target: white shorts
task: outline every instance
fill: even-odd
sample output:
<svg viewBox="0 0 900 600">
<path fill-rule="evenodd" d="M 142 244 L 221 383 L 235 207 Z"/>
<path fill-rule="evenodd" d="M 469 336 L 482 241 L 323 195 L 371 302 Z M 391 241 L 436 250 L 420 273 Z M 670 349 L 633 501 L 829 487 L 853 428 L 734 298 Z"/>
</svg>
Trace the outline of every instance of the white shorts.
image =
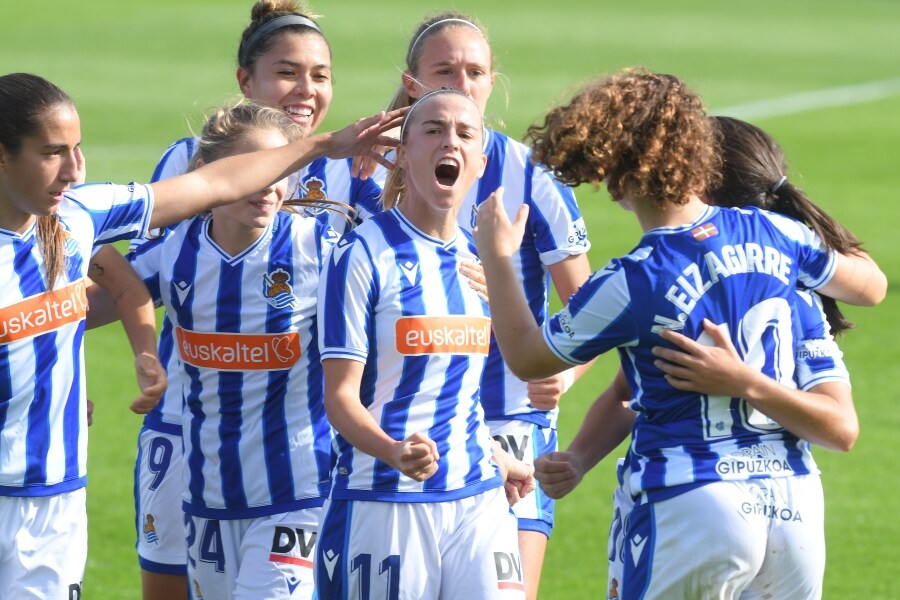
<svg viewBox="0 0 900 600">
<path fill-rule="evenodd" d="M 188 543 L 188 583 L 193 600 L 268 599 L 308 600 L 314 597 L 313 562 L 317 540 L 321 506 L 252 519 L 221 520 L 190 516 L 185 519 L 185 532 Z"/>
<path fill-rule="evenodd" d="M 137 534 L 136 547 L 141 568 L 146 571 L 183 576 L 186 572 L 187 552 L 184 531 L 184 514 L 182 508 L 182 441 L 181 436 L 143 428 L 138 437 L 138 452 L 135 467 L 135 503 Z"/>
<path fill-rule="evenodd" d="M 610 526 L 608 546 L 608 559 L 607 600 L 616 600 L 620 598 L 619 590 L 622 581 L 624 568 L 625 531 L 634 503 L 630 490 L 629 476 L 625 470 L 624 459 L 620 458 L 617 462 L 617 475 L 619 484 L 615 489 L 613 495 L 613 518 Z"/>
<path fill-rule="evenodd" d="M 57 495 L 41 497 L 18 497 L 0 496 L 0 590 L 0 598 L 22 600 L 79 600 L 87 553 L 87 520 L 84 488 Z"/>
<path fill-rule="evenodd" d="M 558 450 L 558 435 L 555 429 L 520 420 L 487 422 L 493 437 L 507 453 L 521 461 L 533 465 L 535 458 L 543 454 Z M 518 530 L 538 531 L 549 538 L 554 523 L 555 501 L 544 494 L 539 485 L 536 489 L 514 505 L 513 510 L 518 519 Z"/>
<path fill-rule="evenodd" d="M 622 597 L 675 600 L 788 598 L 792 600 L 816 599 L 821 597 L 825 563 L 824 532 L 824 504 L 820 478 L 816 475 L 710 483 L 666 500 L 635 505 L 627 526 Z"/>
<path fill-rule="evenodd" d="M 417 503 L 329 500 L 326 504 L 317 553 L 316 579 L 318 599 L 368 598 L 372 600 L 396 600 L 400 598 L 431 599 L 525 599 L 522 566 L 519 552 L 515 517 L 511 514 L 503 489 L 498 488 L 467 498 L 443 502 Z"/>
</svg>

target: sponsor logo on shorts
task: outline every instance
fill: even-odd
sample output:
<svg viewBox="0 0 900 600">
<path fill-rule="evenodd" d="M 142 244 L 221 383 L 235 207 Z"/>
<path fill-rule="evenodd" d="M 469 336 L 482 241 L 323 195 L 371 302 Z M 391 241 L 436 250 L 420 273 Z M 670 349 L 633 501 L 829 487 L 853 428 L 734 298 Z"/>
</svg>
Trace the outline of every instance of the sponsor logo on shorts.
<svg viewBox="0 0 900 600">
<path fill-rule="evenodd" d="M 741 503 L 741 511 L 749 515 L 760 515 L 775 520 L 804 522 L 799 510 L 792 507 L 789 498 L 776 487 L 751 486 L 750 493 L 754 496 L 754 500 Z"/>
<path fill-rule="evenodd" d="M 330 580 L 332 580 L 335 567 L 340 557 L 340 553 L 336 553 L 330 549 L 323 554 L 323 560 L 326 571 Z"/>
<path fill-rule="evenodd" d="M 518 553 L 494 552 L 494 559 L 498 582 L 498 589 L 511 589 L 524 591 L 524 585 L 521 559 Z"/>
<path fill-rule="evenodd" d="M 647 538 L 643 537 L 639 534 L 635 534 L 630 541 L 632 560 L 634 564 L 639 564 L 639 560 L 643 552 L 646 545 Z"/>
<path fill-rule="evenodd" d="M 301 357 L 300 335 L 296 332 L 268 334 L 209 333 L 193 331 L 178 327 L 175 331 L 180 355 L 185 362 L 196 367 L 233 371 L 256 370 L 282 370 L 291 368 Z"/>
<path fill-rule="evenodd" d="M 396 321 L 395 330 L 397 351 L 403 355 L 448 354 L 488 354 L 490 346 L 490 334 L 491 320 L 486 317 L 452 316 L 431 317 L 427 316 L 403 317 Z"/>
<path fill-rule="evenodd" d="M 786 506 L 778 506 L 774 504 L 767 504 L 748 502 L 741 503 L 741 511 L 749 515 L 762 515 L 772 520 L 791 521 L 803 522 L 803 518 L 799 510 L 795 510 Z"/>
<path fill-rule="evenodd" d="M 8 306 L 0 307 L 0 345 L 32 337 L 56 330 L 66 325 L 79 322 L 86 317 L 87 309 L 86 282 L 83 278 L 65 287 L 35 295 Z"/>
<path fill-rule="evenodd" d="M 143 533 L 147 543 L 158 545 L 159 541 L 155 524 L 155 518 L 151 513 L 147 513 L 144 518 Z"/>
<path fill-rule="evenodd" d="M 293 565 L 311 569 L 313 568 L 312 556 L 315 548 L 317 532 L 313 531 L 308 533 L 302 528 L 292 528 L 276 525 L 269 560 L 273 562 Z"/>
<path fill-rule="evenodd" d="M 619 583 L 616 578 L 612 578 L 609 583 L 607 595 L 607 600 L 619 600 L 620 597 L 618 591 Z"/>
<path fill-rule="evenodd" d="M 525 459 L 525 451 L 529 447 L 530 439 L 530 435 L 524 434 L 520 435 L 506 434 L 493 435 L 493 439 L 497 441 L 503 450 L 517 459 L 521 461 Z"/>
<path fill-rule="evenodd" d="M 291 576 L 292 577 L 286 577 L 286 581 L 289 593 L 291 596 L 297 588 L 302 582 L 299 578 Z"/>
</svg>

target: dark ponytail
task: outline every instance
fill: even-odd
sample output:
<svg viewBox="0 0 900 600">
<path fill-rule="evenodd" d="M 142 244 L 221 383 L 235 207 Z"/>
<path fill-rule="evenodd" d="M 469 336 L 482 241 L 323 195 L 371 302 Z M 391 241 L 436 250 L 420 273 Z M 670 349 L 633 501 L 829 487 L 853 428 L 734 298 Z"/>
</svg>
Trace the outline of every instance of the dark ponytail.
<svg viewBox="0 0 900 600">
<path fill-rule="evenodd" d="M 0 77 L 0 143 L 6 152 L 15 155 L 21 150 L 23 138 L 34 135 L 40 130 L 42 120 L 47 113 L 66 107 L 74 108 L 74 102 L 62 89 L 47 80 L 35 75 L 24 73 L 14 73 Z M 36 230 L 38 245 L 44 260 L 48 289 L 53 289 L 57 280 L 64 275 L 66 268 L 64 247 L 65 243 L 65 234 L 57 214 L 38 216 Z"/>
</svg>

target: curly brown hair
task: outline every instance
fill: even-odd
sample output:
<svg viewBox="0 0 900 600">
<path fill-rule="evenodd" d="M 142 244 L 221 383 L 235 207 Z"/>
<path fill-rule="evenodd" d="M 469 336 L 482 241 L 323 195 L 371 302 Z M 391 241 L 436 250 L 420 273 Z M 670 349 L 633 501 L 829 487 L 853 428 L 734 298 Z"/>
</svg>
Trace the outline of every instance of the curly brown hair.
<svg viewBox="0 0 900 600">
<path fill-rule="evenodd" d="M 547 166 L 561 182 L 571 185 L 605 183 L 612 198 L 617 201 L 626 196 L 653 199 L 660 207 L 668 203 L 685 204 L 692 195 L 702 195 L 720 177 L 720 163 L 716 141 L 717 132 L 708 119 L 701 99 L 676 77 L 637 69 L 630 69 L 588 84 L 566 105 L 552 109 L 546 116 L 542 125 L 531 125 L 526 135 L 534 148 L 534 160 Z"/>
</svg>

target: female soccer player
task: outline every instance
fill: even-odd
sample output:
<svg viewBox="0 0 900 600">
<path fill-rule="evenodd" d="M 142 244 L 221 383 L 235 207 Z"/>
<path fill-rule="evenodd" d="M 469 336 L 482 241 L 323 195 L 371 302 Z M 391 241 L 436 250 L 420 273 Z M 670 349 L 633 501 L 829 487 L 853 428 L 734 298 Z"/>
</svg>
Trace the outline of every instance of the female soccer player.
<svg viewBox="0 0 900 600">
<path fill-rule="evenodd" d="M 794 322 L 802 324 L 795 345 L 795 379 L 798 388 L 811 393 L 799 420 L 788 415 L 772 416 L 792 404 L 780 401 L 776 407 L 768 406 L 761 410 L 796 436 L 833 450 L 848 451 L 858 435 L 858 424 L 845 368 L 834 337 L 850 327 L 832 298 L 798 291 L 799 298 L 792 307 Z M 711 117 L 721 136 L 722 180 L 707 194 L 706 201 L 717 206 L 758 207 L 797 218 L 818 233 L 825 246 L 843 254 L 860 252 L 860 243 L 852 233 L 811 202 L 800 189 L 789 182 L 783 151 L 773 139 L 760 129 L 746 122 L 726 117 Z M 620 371 L 615 381 L 593 404 L 566 451 L 541 456 L 535 463 L 536 476 L 547 494 L 558 499 L 572 491 L 587 472 L 627 438 L 636 414 L 624 405 L 632 399 L 624 375 Z M 619 485 L 614 494 L 614 513 L 609 546 L 610 571 L 608 587 L 611 593 L 621 583 L 624 552 L 623 524 L 632 504 L 631 496 L 622 488 L 629 483 L 624 475 L 624 463 L 620 460 Z M 695 380 L 698 393 L 716 393 L 715 389 L 702 387 L 705 381 L 727 372 L 732 383 L 740 383 L 736 373 L 746 372 L 747 365 L 733 365 L 734 354 L 727 354 L 710 365 L 696 363 L 695 369 L 718 367 L 722 372 L 699 373 Z M 759 380 L 760 386 L 775 382 L 768 378 Z M 860 297 L 865 298 L 866 290 L 859 289 Z M 729 395 L 743 397 L 735 389 Z M 763 373 L 756 371 L 756 377 L 767 378 Z M 670 368 L 663 363 L 659 367 L 666 371 Z M 678 335 L 665 331 L 662 336 Z M 773 393 L 770 401 L 779 397 Z"/>
<path fill-rule="evenodd" d="M 313 597 L 312 563 L 320 511 L 329 487 L 331 429 L 325 417 L 315 324 L 316 294 L 321 266 L 338 236 L 323 219 L 279 210 L 289 191 L 286 179 L 242 200 L 180 223 L 164 236 L 143 244 L 128 256 L 166 311 L 166 318 L 174 329 L 180 370 L 173 378 L 180 383 L 186 405 L 182 421 L 185 472 L 183 491 L 188 544 L 188 579 L 197 596 L 220 598 Z M 199 166 L 229 156 L 282 145 L 304 133 L 283 111 L 244 103 L 231 109 L 220 109 L 205 125 L 193 163 Z"/>
<path fill-rule="evenodd" d="M 281 109 L 308 135 L 314 133 L 326 116 L 332 100 L 332 83 L 331 50 L 327 40 L 310 9 L 305 3 L 294 0 L 258 0 L 251 9 L 251 22 L 243 31 L 238 45 L 236 79 L 242 95 L 256 103 Z M 350 176 L 351 160 L 333 160 L 323 157 L 305 166 L 292 182 L 291 196 L 317 201 L 321 209 L 350 205 L 354 211 L 330 211 L 331 221 L 336 231 L 343 232 L 350 222 L 359 222 L 379 210 L 380 187 L 373 179 L 361 180 Z M 154 181 L 184 173 L 196 149 L 196 137 L 180 139 L 169 147 L 156 167 L 153 177 Z M 315 205 L 311 202 L 308 210 L 315 210 Z"/>
<path fill-rule="evenodd" d="M 78 174 L 80 123 L 73 101 L 60 88 L 35 75 L 18 73 L 0 76 L 0 255 L 11 280 L 0 292 L 0 362 L 3 366 L 0 390 L 0 512 L 7 516 L 0 527 L 0 597 L 62 597 L 79 590 L 86 556 L 85 468 L 86 464 L 86 407 L 82 345 L 86 306 L 85 281 L 91 249 L 97 244 L 144 235 L 148 229 L 178 222 L 194 213 L 244 197 L 323 155 L 339 157 L 370 150 L 400 114 L 383 114 L 365 119 L 339 132 L 305 138 L 278 149 L 225 159 L 181 177 L 149 185 L 89 184 L 70 189 Z"/>
<path fill-rule="evenodd" d="M 767 542 L 766 529 L 757 527 L 739 509 L 744 503 L 777 505 L 780 515 L 797 508 L 789 499 L 816 493 L 817 478 L 803 477 L 810 469 L 794 435 L 757 414 L 744 399 L 686 393 L 673 386 L 655 363 L 653 347 L 662 344 L 661 332 L 671 328 L 694 340 L 703 333 L 706 320 L 725 324 L 744 353 L 790 386 L 794 351 L 777 341 L 791 339 L 791 306 L 797 281 L 844 299 L 857 295 L 860 278 L 879 281 L 880 272 L 867 257 L 842 257 L 822 249 L 813 233 L 795 221 L 755 210 L 729 210 L 706 206 L 699 197 L 715 183 L 719 163 L 713 129 L 698 99 L 675 77 L 636 71 L 608 77 L 586 87 L 568 105 L 551 110 L 542 126 L 530 129 L 536 156 L 567 183 L 604 182 L 613 198 L 636 215 L 645 233 L 636 249 L 597 272 L 542 329 L 529 317 L 524 299 L 514 291 L 511 260 L 524 224 L 524 209 L 512 225 L 495 200 L 480 209 L 476 239 L 485 268 L 492 306 L 505 308 L 493 317 L 495 332 L 505 358 L 517 375 L 542 377 L 618 347 L 637 414 L 628 459 L 631 491 L 639 500 L 627 525 L 623 597 L 668 598 L 732 597 L 757 581 Z M 789 579 L 812 580 L 818 563 L 783 560 L 767 575 L 769 583 L 787 585 Z M 696 550 L 686 556 L 683 549 L 688 542 Z"/>
<path fill-rule="evenodd" d="M 590 269 L 586 253 L 589 248 L 585 225 L 571 189 L 560 184 L 546 170 L 532 162 L 529 148 L 495 130 L 487 129 L 485 144 L 487 164 L 484 176 L 467 194 L 458 213 L 459 224 L 466 232 L 473 229 L 477 210 L 490 193 L 501 186 L 505 188 L 504 202 L 511 216 L 519 206 L 526 205 L 531 209 L 522 246 L 515 257 L 518 285 L 526 295 L 533 315 L 541 324 L 548 315 L 551 279 L 560 298 L 566 299 L 589 277 Z M 401 86 L 391 107 L 407 106 L 428 91 L 446 86 L 460 90 L 473 99 L 481 112 L 485 112 L 495 79 L 494 56 L 484 29 L 472 18 L 458 12 L 446 12 L 428 18 L 419 24 L 409 42 Z M 513 375 L 504 364 L 496 344 L 492 346 L 483 384 L 482 404 L 493 436 L 508 452 L 531 464 L 536 456 L 557 449 L 557 404 L 561 395 L 574 381 L 574 371 L 527 384 Z M 538 491 L 513 507 L 518 519 L 519 536 L 529 600 L 536 599 L 544 556 L 554 517 L 553 501 Z"/>
<path fill-rule="evenodd" d="M 467 285 L 458 268 L 461 261 L 475 258 L 469 236 L 457 225 L 457 213 L 469 188 L 484 172 L 483 127 L 479 107 L 457 90 L 442 89 L 423 96 L 410 110 L 401 130 L 397 173 L 386 184 L 387 209 L 342 237 L 325 268 L 319 294 L 320 347 L 325 377 L 325 408 L 336 433 L 337 460 L 317 546 L 316 581 L 319 598 L 525 598 L 514 518 L 503 495 L 500 468 L 491 460 L 493 444 L 483 417 L 480 384 L 490 346 L 490 319 L 485 301 Z M 531 467 L 497 449 L 494 458 L 517 480 L 529 475 Z"/>
<path fill-rule="evenodd" d="M 242 32 L 238 46 L 236 79 L 242 94 L 253 102 L 283 110 L 306 135 L 312 135 L 325 118 L 332 99 L 331 51 L 327 40 L 308 7 L 293 0 L 261 0 L 252 6 L 250 23 Z M 181 507 L 181 426 L 182 394 L 173 388 L 173 392 L 164 396 L 158 407 L 146 417 L 138 441 L 139 451 L 135 467 L 137 549 L 141 571 L 144 600 L 169 600 L 186 597 L 186 562 Z M 381 192 L 380 186 L 372 180 L 363 181 L 350 177 L 349 160 L 322 157 L 303 167 L 291 180 L 289 196 L 310 199 L 305 210 L 314 211 L 351 205 L 354 211 L 326 211 L 336 231 L 345 231 L 351 216 L 358 221 L 376 212 Z M 198 148 L 198 138 L 188 137 L 177 141 L 167 149 L 154 171 L 152 180 L 156 181 L 183 174 Z M 179 371 L 178 353 L 173 350 L 173 333 L 170 320 L 165 320 L 160 334 L 159 353 L 174 374 Z M 148 514 L 155 520 L 151 536 L 144 531 Z"/>
</svg>

